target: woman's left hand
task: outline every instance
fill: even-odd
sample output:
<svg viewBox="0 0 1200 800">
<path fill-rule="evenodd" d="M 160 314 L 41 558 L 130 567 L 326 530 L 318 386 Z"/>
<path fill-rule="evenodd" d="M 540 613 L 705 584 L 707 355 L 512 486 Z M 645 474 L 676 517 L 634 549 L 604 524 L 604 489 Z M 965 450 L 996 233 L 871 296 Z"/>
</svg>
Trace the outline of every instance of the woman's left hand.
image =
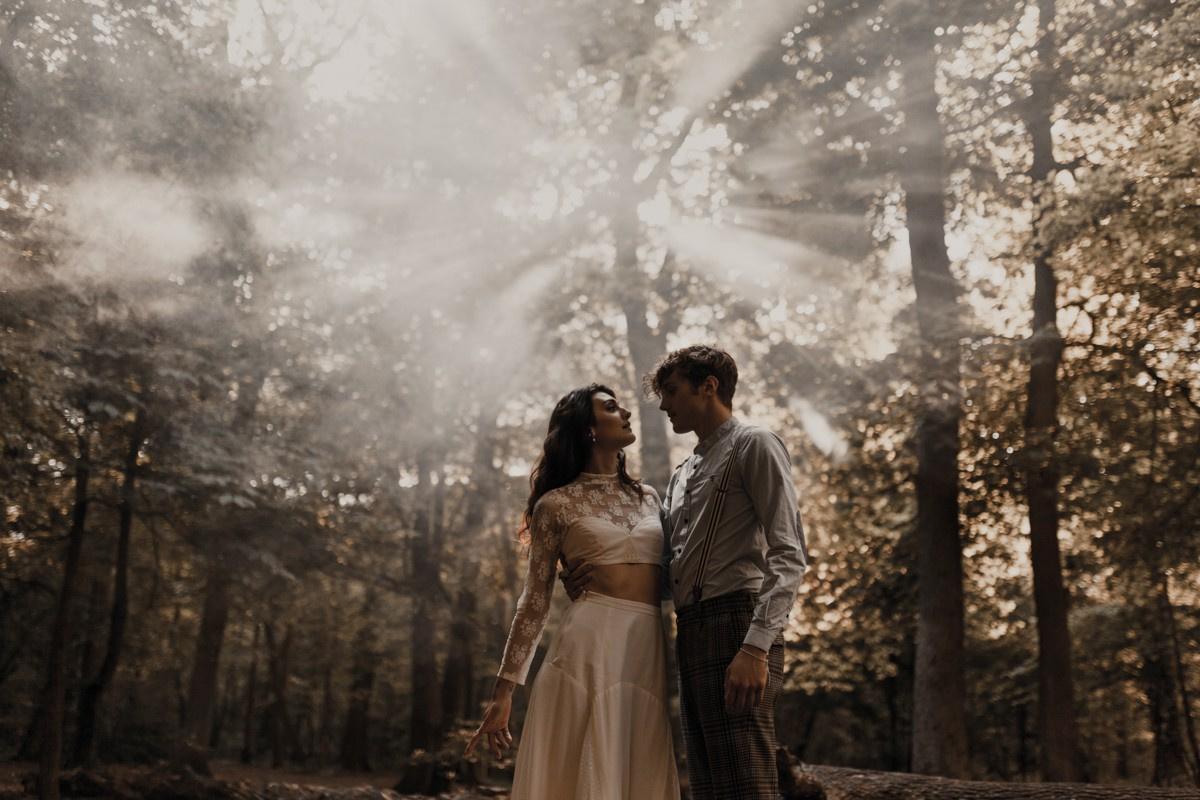
<svg viewBox="0 0 1200 800">
<path fill-rule="evenodd" d="M 491 750 L 497 759 L 501 758 L 505 750 L 512 746 L 513 738 L 508 726 L 512 705 L 511 690 L 496 692 L 485 713 L 484 719 L 469 741 L 463 755 L 467 757 L 472 755 L 480 739 L 486 735 Z"/>
</svg>

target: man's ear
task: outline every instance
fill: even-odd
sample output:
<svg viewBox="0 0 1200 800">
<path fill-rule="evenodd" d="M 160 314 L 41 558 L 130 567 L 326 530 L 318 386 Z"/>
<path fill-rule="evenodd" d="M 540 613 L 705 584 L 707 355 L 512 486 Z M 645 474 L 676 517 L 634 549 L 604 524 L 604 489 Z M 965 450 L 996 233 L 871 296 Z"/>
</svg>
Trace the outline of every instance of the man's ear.
<svg viewBox="0 0 1200 800">
<path fill-rule="evenodd" d="M 705 391 L 706 395 L 717 396 L 719 389 L 719 381 L 716 376 L 710 375 L 705 378 L 702 387 Z"/>
</svg>

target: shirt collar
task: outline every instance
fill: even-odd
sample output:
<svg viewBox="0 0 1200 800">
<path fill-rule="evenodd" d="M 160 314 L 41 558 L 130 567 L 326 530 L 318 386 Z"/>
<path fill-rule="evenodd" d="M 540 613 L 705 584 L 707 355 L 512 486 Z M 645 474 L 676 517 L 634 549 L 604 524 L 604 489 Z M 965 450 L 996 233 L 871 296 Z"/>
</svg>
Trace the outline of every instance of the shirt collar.
<svg viewBox="0 0 1200 800">
<path fill-rule="evenodd" d="M 618 473 L 597 473 L 581 472 L 577 477 L 582 480 L 596 481 L 617 480 L 619 476 Z"/>
<path fill-rule="evenodd" d="M 704 456 L 709 450 L 733 431 L 740 423 L 737 418 L 731 416 L 707 437 L 696 445 L 693 451 L 697 456 Z"/>
</svg>

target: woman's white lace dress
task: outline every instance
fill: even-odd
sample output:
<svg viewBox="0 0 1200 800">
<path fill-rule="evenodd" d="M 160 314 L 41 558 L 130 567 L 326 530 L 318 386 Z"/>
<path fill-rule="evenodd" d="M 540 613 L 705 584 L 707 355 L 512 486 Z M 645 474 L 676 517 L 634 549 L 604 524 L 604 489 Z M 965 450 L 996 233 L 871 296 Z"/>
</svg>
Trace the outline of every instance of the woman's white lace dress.
<svg viewBox="0 0 1200 800">
<path fill-rule="evenodd" d="M 660 607 L 588 592 L 569 606 L 535 680 L 518 748 L 512 800 L 677 800 L 679 793 L 666 701 L 666 669 Z M 547 493 L 537 502 L 531 521 L 531 545 L 528 576 L 511 628 L 499 675 L 524 684 L 548 615 L 560 552 L 572 565 L 583 560 L 593 564 L 642 563 L 662 564 L 663 541 L 658 498 L 648 486 L 641 498 L 620 484 L 616 476 L 584 474 L 568 485 Z"/>
</svg>

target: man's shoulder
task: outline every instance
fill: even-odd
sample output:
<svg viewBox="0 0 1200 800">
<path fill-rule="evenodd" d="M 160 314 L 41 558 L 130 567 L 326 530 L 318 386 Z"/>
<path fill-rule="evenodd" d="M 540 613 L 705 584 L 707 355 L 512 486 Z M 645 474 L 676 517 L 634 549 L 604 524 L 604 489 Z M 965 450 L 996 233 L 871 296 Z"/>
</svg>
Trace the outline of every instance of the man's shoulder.
<svg viewBox="0 0 1200 800">
<path fill-rule="evenodd" d="M 768 428 L 758 425 L 746 423 L 741 423 L 735 431 L 735 443 L 741 447 L 784 445 L 782 438 L 777 434 Z"/>
</svg>

